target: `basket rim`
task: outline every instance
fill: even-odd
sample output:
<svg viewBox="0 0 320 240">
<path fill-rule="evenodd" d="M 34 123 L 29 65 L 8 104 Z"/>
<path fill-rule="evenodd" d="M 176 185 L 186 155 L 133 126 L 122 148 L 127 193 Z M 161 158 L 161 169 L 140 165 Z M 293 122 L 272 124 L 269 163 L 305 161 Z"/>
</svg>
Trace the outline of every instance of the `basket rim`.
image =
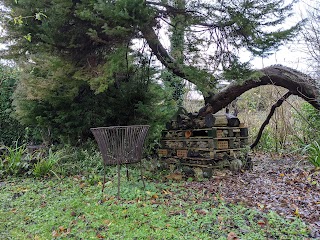
<svg viewBox="0 0 320 240">
<path fill-rule="evenodd" d="M 121 126 L 114 126 L 104 127 L 100 127 L 90 128 L 90 130 L 94 130 L 105 129 L 122 129 L 122 128 L 124 129 L 129 128 L 144 127 L 150 127 L 150 125 L 133 125 L 123 126 L 119 125 Z"/>
</svg>

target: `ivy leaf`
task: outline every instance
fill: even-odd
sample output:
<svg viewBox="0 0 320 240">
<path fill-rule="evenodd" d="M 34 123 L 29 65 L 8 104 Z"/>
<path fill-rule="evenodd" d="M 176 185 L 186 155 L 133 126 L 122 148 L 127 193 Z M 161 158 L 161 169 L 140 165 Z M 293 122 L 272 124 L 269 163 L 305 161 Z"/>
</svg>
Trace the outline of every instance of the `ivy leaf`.
<svg viewBox="0 0 320 240">
<path fill-rule="evenodd" d="M 15 25 L 19 25 L 23 24 L 22 16 L 17 16 L 19 17 L 15 17 L 13 18 L 14 22 Z"/>
<path fill-rule="evenodd" d="M 31 42 L 31 33 L 26 34 L 28 35 L 24 35 L 24 38 L 29 42 Z"/>
<path fill-rule="evenodd" d="M 48 17 L 44 14 L 40 12 L 39 12 L 35 14 L 35 19 L 40 21 L 43 19 L 41 18 L 46 18 Z"/>
</svg>

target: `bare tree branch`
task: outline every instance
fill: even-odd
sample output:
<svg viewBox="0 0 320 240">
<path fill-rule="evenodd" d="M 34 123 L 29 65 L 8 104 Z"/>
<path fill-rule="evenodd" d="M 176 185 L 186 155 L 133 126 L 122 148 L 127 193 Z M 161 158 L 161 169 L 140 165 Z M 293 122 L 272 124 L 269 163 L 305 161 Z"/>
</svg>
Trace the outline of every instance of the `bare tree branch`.
<svg viewBox="0 0 320 240">
<path fill-rule="evenodd" d="M 270 120 L 274 113 L 276 109 L 276 108 L 280 107 L 285 100 L 290 96 L 293 94 L 289 91 L 280 98 L 271 108 L 269 113 L 267 117 L 263 123 L 260 128 L 257 136 L 255 141 L 251 144 L 250 148 L 252 149 L 257 145 L 261 138 L 264 128 L 268 125 Z"/>
<path fill-rule="evenodd" d="M 247 91 L 253 88 L 265 85 L 273 84 L 274 85 L 283 87 L 289 90 L 291 94 L 299 96 L 309 103 L 318 110 L 320 110 L 320 91 L 319 86 L 314 79 L 298 71 L 281 65 L 269 66 L 258 71 L 259 75 L 250 79 L 240 82 L 235 82 L 231 84 L 225 89 L 214 95 L 205 98 L 206 103 L 210 104 L 212 108 L 211 112 L 215 113 L 225 107 L 242 94 Z M 190 67 L 179 63 L 171 56 L 163 46 L 151 25 L 141 26 L 141 31 L 149 46 L 160 62 L 175 75 L 185 79 L 199 86 L 203 94 L 211 92 L 210 85 L 209 83 L 202 86 L 199 83 L 199 77 L 195 74 L 190 74 Z"/>
</svg>

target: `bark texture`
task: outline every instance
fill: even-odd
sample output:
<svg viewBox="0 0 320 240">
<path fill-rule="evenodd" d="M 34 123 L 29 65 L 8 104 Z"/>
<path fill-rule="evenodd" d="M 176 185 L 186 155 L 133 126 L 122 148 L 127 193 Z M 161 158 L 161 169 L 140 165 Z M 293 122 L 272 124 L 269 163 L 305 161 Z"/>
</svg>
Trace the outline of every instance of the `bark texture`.
<svg viewBox="0 0 320 240">
<path fill-rule="evenodd" d="M 296 95 L 302 98 L 309 103 L 314 107 L 320 111 L 320 94 L 319 87 L 315 80 L 304 74 L 293 69 L 280 65 L 275 65 L 259 70 L 262 74 L 260 78 L 254 79 L 250 79 L 241 83 L 232 83 L 226 88 L 222 91 L 215 95 L 209 97 L 204 100 L 211 105 L 212 112 L 214 113 L 220 110 L 225 107 L 242 94 L 247 91 L 253 88 L 265 85 L 274 85 L 283 87 L 287 89 L 292 95 Z"/>
</svg>

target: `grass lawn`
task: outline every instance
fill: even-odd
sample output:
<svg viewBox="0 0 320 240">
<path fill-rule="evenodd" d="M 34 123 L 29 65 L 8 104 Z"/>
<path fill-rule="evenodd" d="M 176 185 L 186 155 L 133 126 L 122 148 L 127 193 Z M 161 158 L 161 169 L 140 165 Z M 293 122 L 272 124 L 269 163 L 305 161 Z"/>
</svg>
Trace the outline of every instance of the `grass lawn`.
<svg viewBox="0 0 320 240">
<path fill-rule="evenodd" d="M 79 176 L 60 179 L 52 178 L 41 180 L 30 178 L 10 178 L 0 183 L 0 239 L 139 239 L 292 239 L 308 239 L 309 232 L 305 224 L 298 219 L 292 220 L 286 220 L 273 212 L 266 214 L 238 205 L 227 204 L 217 195 L 209 194 L 204 191 L 195 192 L 187 188 L 183 182 L 179 183 L 175 182 L 148 181 L 145 191 L 140 182 L 122 180 L 121 198 L 120 202 L 115 198 L 117 191 L 116 179 L 106 183 L 105 193 L 103 198 L 101 192 L 101 183 L 97 183 L 84 179 Z"/>
</svg>

